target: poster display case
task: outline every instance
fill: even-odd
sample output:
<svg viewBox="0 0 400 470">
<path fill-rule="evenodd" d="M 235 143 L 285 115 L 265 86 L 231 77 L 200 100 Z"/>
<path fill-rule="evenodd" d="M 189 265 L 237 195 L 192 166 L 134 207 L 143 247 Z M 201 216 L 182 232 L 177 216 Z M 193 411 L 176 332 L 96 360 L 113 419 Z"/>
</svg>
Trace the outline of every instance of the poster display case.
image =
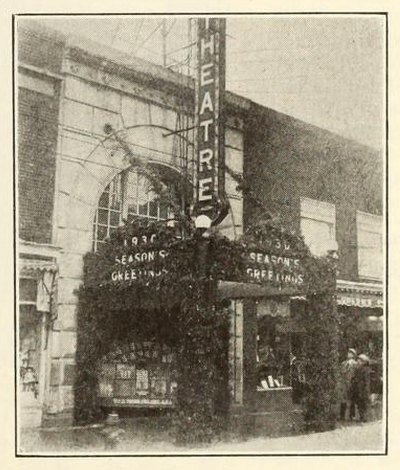
<svg viewBox="0 0 400 470">
<path fill-rule="evenodd" d="M 151 341 L 133 341 L 129 343 L 115 345 L 112 349 L 102 360 L 98 368 L 99 379 L 98 384 L 98 399 L 103 407 L 155 407 L 159 408 L 168 407 L 173 407 L 175 403 L 177 386 L 176 377 L 175 358 L 170 348 Z"/>
</svg>

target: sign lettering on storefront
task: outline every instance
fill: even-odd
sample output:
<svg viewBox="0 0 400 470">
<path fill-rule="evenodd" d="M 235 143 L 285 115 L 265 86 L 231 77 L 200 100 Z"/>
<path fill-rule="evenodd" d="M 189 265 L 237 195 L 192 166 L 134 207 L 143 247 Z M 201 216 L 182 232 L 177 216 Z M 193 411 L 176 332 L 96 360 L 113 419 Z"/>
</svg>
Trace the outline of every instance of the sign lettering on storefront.
<svg viewBox="0 0 400 470">
<path fill-rule="evenodd" d="M 348 293 L 347 294 L 341 293 L 337 293 L 337 304 L 344 306 L 364 308 L 383 308 L 383 301 L 381 297 L 365 294 L 359 295 Z"/>
<path fill-rule="evenodd" d="M 225 19 L 215 18 L 199 18 L 198 23 L 198 71 L 196 95 L 197 143 L 197 172 L 196 195 L 196 210 L 198 215 L 204 214 L 213 219 L 216 214 L 218 203 L 224 196 L 224 151 L 225 145 L 224 136 L 225 132 L 222 111 L 225 83 Z"/>
</svg>

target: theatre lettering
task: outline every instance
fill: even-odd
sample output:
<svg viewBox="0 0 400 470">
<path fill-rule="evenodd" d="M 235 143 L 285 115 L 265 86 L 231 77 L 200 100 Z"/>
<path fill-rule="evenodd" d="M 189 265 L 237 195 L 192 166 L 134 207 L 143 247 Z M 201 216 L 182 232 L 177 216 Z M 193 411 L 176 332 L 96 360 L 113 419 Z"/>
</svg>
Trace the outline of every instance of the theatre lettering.
<svg viewBox="0 0 400 470">
<path fill-rule="evenodd" d="M 199 19 L 198 32 L 199 37 L 198 56 L 199 65 L 198 80 L 196 92 L 197 144 L 197 198 L 197 214 L 205 214 L 213 218 L 217 203 L 224 190 L 224 171 L 220 171 L 224 166 L 224 137 L 223 120 L 221 114 L 221 108 L 225 84 L 224 71 L 224 31 L 225 24 L 223 19 Z"/>
</svg>

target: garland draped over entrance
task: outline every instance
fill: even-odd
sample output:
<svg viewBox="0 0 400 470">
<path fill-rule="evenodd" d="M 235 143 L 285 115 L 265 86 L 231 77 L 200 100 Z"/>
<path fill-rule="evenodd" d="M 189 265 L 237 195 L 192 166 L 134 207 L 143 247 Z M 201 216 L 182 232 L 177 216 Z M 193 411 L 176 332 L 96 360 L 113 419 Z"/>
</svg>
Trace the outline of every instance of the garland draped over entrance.
<svg viewBox="0 0 400 470">
<path fill-rule="evenodd" d="M 76 361 L 75 402 L 74 416 L 77 423 L 89 423 L 100 419 L 102 415 L 97 395 L 100 360 L 120 341 L 128 341 L 133 336 L 142 341 L 153 341 L 171 348 L 176 358 L 178 387 L 176 399 L 175 428 L 178 441 L 184 443 L 210 442 L 220 428 L 230 408 L 229 374 L 229 302 L 219 299 L 217 293 L 219 280 L 245 281 L 246 277 L 246 250 L 250 243 L 248 237 L 239 242 L 230 240 L 212 232 L 206 241 L 197 237 L 193 227 L 188 227 L 184 238 L 177 237 L 173 229 L 162 224 L 145 221 L 134 221 L 118 229 L 97 253 L 88 253 L 84 259 L 84 280 L 78 292 L 78 331 Z M 312 372 L 305 417 L 314 427 L 323 428 L 322 423 L 334 423 L 333 409 L 334 401 L 335 368 L 337 360 L 336 309 L 334 296 L 335 274 L 331 262 L 312 259 L 301 238 L 290 235 L 298 248 L 305 256 L 307 282 L 305 287 L 310 307 L 304 326 L 309 333 L 309 367 Z M 208 269 L 199 269 L 199 248 L 203 242 L 207 244 L 206 257 L 202 260 Z M 279 229 L 264 224 L 261 230 L 264 237 L 271 237 Z"/>
</svg>

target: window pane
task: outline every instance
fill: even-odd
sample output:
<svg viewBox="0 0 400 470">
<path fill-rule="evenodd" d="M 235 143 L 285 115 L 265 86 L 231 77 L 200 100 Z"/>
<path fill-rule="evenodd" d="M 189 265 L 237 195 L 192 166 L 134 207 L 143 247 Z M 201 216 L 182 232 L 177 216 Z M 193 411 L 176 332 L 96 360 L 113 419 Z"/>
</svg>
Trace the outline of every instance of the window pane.
<svg viewBox="0 0 400 470">
<path fill-rule="evenodd" d="M 160 219 L 167 219 L 168 217 L 168 205 L 164 203 L 161 203 L 160 206 Z"/>
<path fill-rule="evenodd" d="M 383 267 L 383 261 L 382 242 L 380 233 L 375 233 L 358 229 L 358 241 L 359 275 L 365 277 L 379 279 L 382 277 Z"/>
<path fill-rule="evenodd" d="M 107 236 L 107 227 L 103 226 L 98 226 L 97 235 L 98 240 L 104 240 Z"/>
<path fill-rule="evenodd" d="M 120 217 L 120 212 L 114 211 L 110 211 L 110 226 L 114 226 L 115 227 L 119 225 Z"/>
<path fill-rule="evenodd" d="M 318 256 L 325 255 L 328 249 L 330 248 L 332 240 L 334 239 L 333 228 L 331 224 L 325 222 L 309 219 L 301 218 L 301 230 L 307 244 L 313 254 Z"/>
<path fill-rule="evenodd" d="M 108 223 L 108 211 L 103 209 L 99 209 L 98 212 L 98 223 L 101 224 L 107 225 Z"/>
<path fill-rule="evenodd" d="M 36 301 L 37 289 L 37 283 L 36 279 L 20 279 L 19 284 L 19 292 L 20 300 L 23 301 Z"/>
<path fill-rule="evenodd" d="M 152 217 L 157 217 L 158 215 L 158 204 L 157 202 L 153 200 L 154 201 L 150 201 L 149 206 L 149 216 Z"/>
<path fill-rule="evenodd" d="M 136 201 L 133 202 L 128 204 L 128 214 L 137 214 L 138 212 L 137 205 Z"/>
<path fill-rule="evenodd" d="M 142 215 L 147 215 L 147 212 L 148 206 L 147 202 L 140 202 L 139 200 L 139 214 Z"/>
</svg>

